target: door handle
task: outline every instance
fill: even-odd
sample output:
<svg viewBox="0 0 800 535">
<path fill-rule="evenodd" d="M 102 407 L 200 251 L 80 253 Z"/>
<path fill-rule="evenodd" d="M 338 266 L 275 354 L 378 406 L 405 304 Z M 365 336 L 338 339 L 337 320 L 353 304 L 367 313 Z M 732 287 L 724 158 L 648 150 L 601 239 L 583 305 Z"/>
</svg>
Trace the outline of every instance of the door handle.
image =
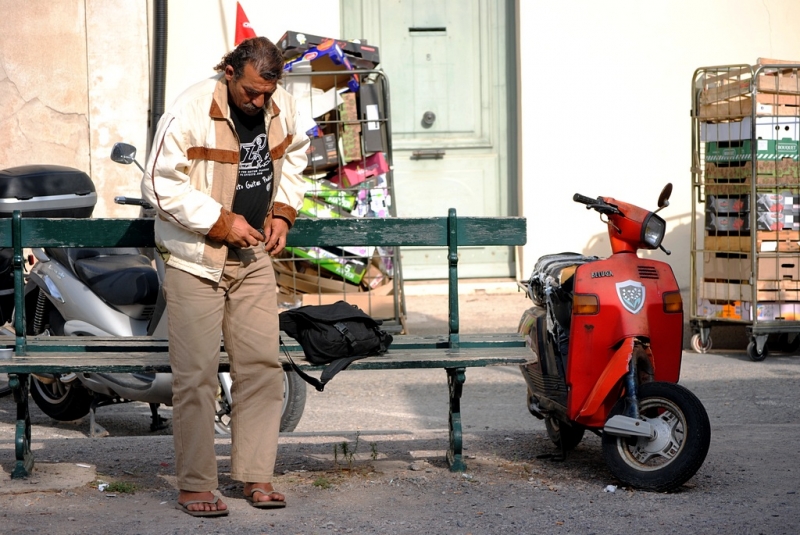
<svg viewBox="0 0 800 535">
<path fill-rule="evenodd" d="M 434 159 L 443 159 L 445 154 L 445 150 L 441 149 L 422 149 L 413 151 L 410 157 L 411 160 Z"/>
</svg>

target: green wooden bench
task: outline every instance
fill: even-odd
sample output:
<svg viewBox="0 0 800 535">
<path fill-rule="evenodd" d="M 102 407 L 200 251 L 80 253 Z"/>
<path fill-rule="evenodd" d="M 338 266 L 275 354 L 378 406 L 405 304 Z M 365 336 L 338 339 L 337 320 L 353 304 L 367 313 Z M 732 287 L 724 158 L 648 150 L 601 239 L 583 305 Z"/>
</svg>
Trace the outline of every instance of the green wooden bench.
<svg viewBox="0 0 800 535">
<path fill-rule="evenodd" d="M 398 335 L 386 355 L 358 360 L 348 368 L 354 370 L 422 369 L 439 368 L 447 372 L 449 395 L 449 450 L 446 458 L 452 471 L 465 471 L 460 402 L 467 368 L 497 365 L 516 365 L 525 363 L 530 354 L 521 337 L 515 333 L 460 335 L 457 267 L 459 246 L 506 246 L 523 245 L 526 241 L 526 223 L 523 217 L 458 217 L 452 208 L 447 217 L 370 219 L 299 219 L 289 236 L 289 246 L 440 246 L 448 248 L 449 280 L 449 330 L 440 336 Z M 15 352 L 10 359 L 0 360 L 0 373 L 7 373 L 17 407 L 15 443 L 16 463 L 12 478 L 26 477 L 32 471 L 34 459 L 31 450 L 31 426 L 28 401 L 29 376 L 36 373 L 131 372 L 170 372 L 167 340 L 145 337 L 123 338 L 61 337 L 26 337 L 23 314 L 15 314 Z M 23 218 L 16 211 L 12 218 L 0 220 L 0 246 L 14 249 L 15 291 L 15 310 L 23 310 L 23 247 L 153 247 L 153 221 L 145 219 L 59 219 Z M 303 370 L 322 369 L 302 361 L 302 350 L 296 345 L 288 345 L 290 353 Z M 223 352 L 219 371 L 228 371 L 227 356 Z"/>
</svg>

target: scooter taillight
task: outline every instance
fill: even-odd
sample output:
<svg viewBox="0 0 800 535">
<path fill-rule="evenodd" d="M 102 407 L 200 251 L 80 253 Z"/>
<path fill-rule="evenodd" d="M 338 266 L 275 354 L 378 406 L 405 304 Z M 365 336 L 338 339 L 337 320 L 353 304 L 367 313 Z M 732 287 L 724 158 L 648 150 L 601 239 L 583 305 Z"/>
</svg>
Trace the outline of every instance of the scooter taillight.
<svg viewBox="0 0 800 535">
<path fill-rule="evenodd" d="M 586 294 L 575 294 L 573 298 L 573 314 L 582 315 L 591 315 L 599 313 L 599 300 L 596 295 Z"/>
<path fill-rule="evenodd" d="M 679 291 L 675 292 L 664 292 L 663 297 L 664 312 L 669 313 L 673 313 L 682 312 L 683 308 L 681 295 Z"/>
</svg>

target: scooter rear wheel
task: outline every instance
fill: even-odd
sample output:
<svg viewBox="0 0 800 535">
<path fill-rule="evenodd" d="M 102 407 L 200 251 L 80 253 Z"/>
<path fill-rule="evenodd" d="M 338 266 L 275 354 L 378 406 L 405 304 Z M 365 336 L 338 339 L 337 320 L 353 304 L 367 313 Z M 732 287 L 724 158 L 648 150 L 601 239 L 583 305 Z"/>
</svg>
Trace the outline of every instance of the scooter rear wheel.
<svg viewBox="0 0 800 535">
<path fill-rule="evenodd" d="M 291 432 L 296 428 L 303 414 L 306 400 L 306 382 L 293 371 L 284 371 L 284 396 L 280 424 L 280 432 Z M 230 376 L 225 373 L 225 377 L 220 379 L 220 382 L 227 381 L 226 385 L 221 384 L 216 402 L 217 412 L 215 419 L 215 432 L 225 435 L 230 435 L 230 425 L 231 401 L 226 393 L 230 391 Z"/>
<path fill-rule="evenodd" d="M 686 388 L 673 383 L 654 382 L 641 384 L 639 388 L 639 416 L 653 426 L 655 433 L 654 438 L 628 438 L 604 433 L 602 440 L 604 458 L 612 474 L 624 483 L 641 489 L 664 492 L 675 489 L 690 479 L 697 472 L 704 461 L 710 445 L 711 430 L 707 412 L 698 398 Z M 611 415 L 624 414 L 626 403 L 624 399 L 620 399 L 612 410 Z"/>
<path fill-rule="evenodd" d="M 48 416 L 58 421 L 72 421 L 86 416 L 90 410 L 93 395 L 76 379 L 65 383 L 60 378 L 56 378 L 51 382 L 45 382 L 34 376 L 31 380 L 30 394 L 37 406 Z"/>
</svg>

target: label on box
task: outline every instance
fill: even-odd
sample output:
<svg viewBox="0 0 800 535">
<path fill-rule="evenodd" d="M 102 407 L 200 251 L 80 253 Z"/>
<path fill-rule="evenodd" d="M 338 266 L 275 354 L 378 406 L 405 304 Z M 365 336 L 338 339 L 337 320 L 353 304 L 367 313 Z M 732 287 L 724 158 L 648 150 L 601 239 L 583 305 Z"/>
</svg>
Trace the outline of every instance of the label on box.
<svg viewBox="0 0 800 535">
<path fill-rule="evenodd" d="M 360 118 L 366 122 L 362 134 L 365 153 L 385 152 L 385 145 L 384 134 L 382 126 L 381 106 L 383 105 L 382 84 L 376 83 L 362 84 L 358 94 Z"/>
<path fill-rule="evenodd" d="M 280 47 L 284 53 L 284 57 L 288 59 L 302 53 L 310 47 L 322 44 L 327 41 L 334 41 L 344 53 L 351 54 L 356 60 L 362 60 L 369 63 L 363 64 L 363 68 L 374 68 L 380 61 L 378 47 L 361 42 L 340 40 L 335 40 L 331 38 L 293 31 L 286 31 L 278 42 Z"/>
<path fill-rule="evenodd" d="M 742 301 L 724 302 L 711 302 L 711 300 L 699 298 L 697 304 L 696 312 L 698 317 L 709 318 L 742 319 L 743 313 L 749 316 L 749 306 L 745 307 Z M 749 305 L 748 301 L 745 305 Z"/>
<path fill-rule="evenodd" d="M 706 143 L 706 151 L 705 158 L 707 162 L 743 161 L 752 160 L 753 153 L 752 140 L 741 140 L 739 141 L 730 141 L 710 142 Z M 757 160 L 776 160 L 787 159 L 796 160 L 800 158 L 799 141 L 790 139 L 772 140 L 758 139 L 755 149 Z"/>
<path fill-rule="evenodd" d="M 700 122 L 701 141 L 706 142 L 743 140 L 753 138 L 751 117 L 746 117 L 737 121 L 713 123 Z M 799 140 L 798 132 L 800 123 L 800 117 L 756 117 L 755 139 L 787 139 Z"/>
<path fill-rule="evenodd" d="M 310 48 L 300 57 L 288 62 L 284 66 L 285 71 L 291 72 L 296 64 L 306 61 L 310 62 L 312 72 L 353 71 L 353 67 L 339 46 L 333 41 L 324 41 L 317 46 Z M 357 93 L 359 86 L 359 76 L 355 74 L 350 75 L 344 74 L 337 75 L 317 75 L 311 77 L 312 86 L 324 90 L 328 90 L 334 87 L 345 88 Z"/>
<path fill-rule="evenodd" d="M 352 93 L 346 93 L 342 95 L 343 102 L 339 109 L 340 115 L 340 120 L 343 122 L 340 139 L 342 146 L 343 161 L 346 163 L 362 159 L 361 146 L 361 125 L 358 119 L 358 114 L 356 104 L 356 94 Z"/>
<path fill-rule="evenodd" d="M 385 173 L 389 170 L 388 164 L 385 159 L 383 153 L 376 153 L 363 160 L 357 162 L 353 162 L 343 167 L 340 171 L 338 178 L 340 184 L 345 187 L 352 187 L 363 182 L 368 178 Z"/>
<path fill-rule="evenodd" d="M 286 251 L 305 259 L 355 284 L 359 284 L 366 271 L 366 264 L 362 261 L 356 259 L 346 258 L 342 258 L 334 253 L 318 247 L 285 247 Z"/>
<path fill-rule="evenodd" d="M 710 231 L 733 232 L 741 232 L 750 230 L 749 219 L 746 214 L 743 216 L 735 214 L 720 214 L 706 213 L 706 222 L 705 229 Z"/>
<path fill-rule="evenodd" d="M 308 164 L 305 171 L 317 172 L 331 169 L 338 166 L 338 157 L 335 134 L 328 134 L 321 137 L 311 138 L 308 151 L 307 152 Z"/>
<path fill-rule="evenodd" d="M 309 197 L 305 197 L 303 200 L 303 205 L 300 209 L 299 212 L 303 215 L 314 218 L 335 218 L 350 217 L 349 213 L 337 207 L 322 201 L 322 200 Z"/>
<path fill-rule="evenodd" d="M 756 314 L 758 320 L 771 320 L 794 321 L 800 320 L 800 302 L 771 303 L 767 302 L 757 303 Z"/>
<path fill-rule="evenodd" d="M 750 208 L 750 195 L 723 196 L 715 195 L 708 195 L 706 199 L 706 210 L 718 214 L 727 214 L 747 212 Z"/>
</svg>

